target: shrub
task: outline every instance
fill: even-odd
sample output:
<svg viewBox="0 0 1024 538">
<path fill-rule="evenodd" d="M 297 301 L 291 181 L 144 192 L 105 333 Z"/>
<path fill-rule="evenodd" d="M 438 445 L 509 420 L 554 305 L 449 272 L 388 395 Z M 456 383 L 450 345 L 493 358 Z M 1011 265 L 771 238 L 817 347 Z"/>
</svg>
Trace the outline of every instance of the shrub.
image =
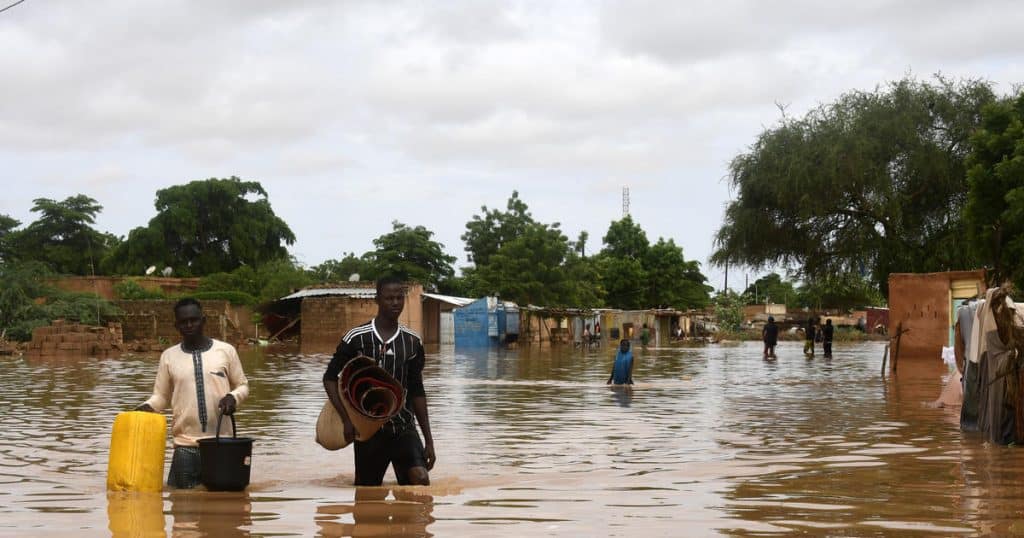
<svg viewBox="0 0 1024 538">
<path fill-rule="evenodd" d="M 114 286 L 114 290 L 117 297 L 123 300 L 158 299 L 162 299 L 166 298 L 162 292 L 149 290 L 141 286 L 138 282 L 133 279 L 126 279 Z"/>
<path fill-rule="evenodd" d="M 239 305 L 250 306 L 255 305 L 257 301 L 255 297 L 247 293 L 239 291 L 201 291 L 191 294 L 190 296 L 200 301 L 207 300 L 225 300 L 234 305 Z"/>
</svg>

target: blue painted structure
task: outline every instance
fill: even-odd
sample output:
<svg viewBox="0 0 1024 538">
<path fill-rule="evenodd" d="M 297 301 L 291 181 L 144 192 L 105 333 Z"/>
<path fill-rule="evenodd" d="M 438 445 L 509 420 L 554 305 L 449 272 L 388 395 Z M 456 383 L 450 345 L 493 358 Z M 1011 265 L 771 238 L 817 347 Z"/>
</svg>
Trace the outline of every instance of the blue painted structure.
<svg viewBox="0 0 1024 538">
<path fill-rule="evenodd" d="M 519 330 L 519 317 L 518 308 L 513 304 L 500 301 L 495 297 L 483 297 L 465 306 L 454 309 L 453 313 L 454 321 L 454 339 L 456 347 L 485 347 L 515 340 L 518 336 Z"/>
</svg>

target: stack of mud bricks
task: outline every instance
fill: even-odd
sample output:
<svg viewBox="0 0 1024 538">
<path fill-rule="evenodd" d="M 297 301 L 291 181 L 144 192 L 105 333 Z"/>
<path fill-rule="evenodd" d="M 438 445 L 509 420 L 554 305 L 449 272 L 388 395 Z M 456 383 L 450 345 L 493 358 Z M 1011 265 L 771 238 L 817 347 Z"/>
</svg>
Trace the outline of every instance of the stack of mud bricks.
<svg viewBox="0 0 1024 538">
<path fill-rule="evenodd" d="M 107 327 L 65 323 L 63 320 L 55 320 L 49 327 L 38 327 L 34 330 L 27 352 L 29 357 L 50 358 L 60 357 L 65 358 L 104 358 L 120 355 L 123 347 L 122 329 L 119 323 L 109 323 Z"/>
</svg>

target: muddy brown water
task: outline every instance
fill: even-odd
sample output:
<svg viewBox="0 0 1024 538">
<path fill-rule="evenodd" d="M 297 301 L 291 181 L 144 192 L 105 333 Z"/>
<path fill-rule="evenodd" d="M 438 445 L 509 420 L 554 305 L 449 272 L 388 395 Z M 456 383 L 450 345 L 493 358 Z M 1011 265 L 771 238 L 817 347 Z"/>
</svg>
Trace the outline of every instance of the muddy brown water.
<svg viewBox="0 0 1024 538">
<path fill-rule="evenodd" d="M 251 383 L 251 395 L 238 414 L 240 435 L 255 437 L 251 487 L 245 493 L 171 492 L 150 495 L 106 494 L 105 483 L 110 430 L 114 416 L 147 398 L 158 362 L 155 356 L 99 360 L 0 358 L 0 536 L 525 536 L 766 536 L 799 535 L 868 536 L 1024 534 L 1024 450 L 994 446 L 959 432 L 955 412 L 922 406 L 939 393 L 943 371 L 938 359 L 925 368 L 905 362 L 896 378 L 880 376 L 881 344 L 836 345 L 834 359 L 805 360 L 797 343 L 782 343 L 777 363 L 762 362 L 758 344 L 636 350 L 635 387 L 629 392 L 605 387 L 613 351 L 538 348 L 467 353 L 444 348 L 429 355 L 425 374 L 438 456 L 430 487 L 396 488 L 390 471 L 384 488 L 352 488 L 352 448 L 330 453 L 313 442 L 313 427 L 324 397 L 320 379 L 329 357 L 300 355 L 282 350 L 244 350 L 242 359 Z"/>
</svg>

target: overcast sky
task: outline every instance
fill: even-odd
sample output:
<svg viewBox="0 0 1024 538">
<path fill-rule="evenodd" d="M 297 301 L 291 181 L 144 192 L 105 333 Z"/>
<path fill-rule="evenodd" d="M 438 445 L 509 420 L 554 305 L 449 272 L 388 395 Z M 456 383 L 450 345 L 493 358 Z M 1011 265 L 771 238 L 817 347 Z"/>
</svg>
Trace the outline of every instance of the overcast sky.
<svg viewBox="0 0 1024 538">
<path fill-rule="evenodd" d="M 630 186 L 632 214 L 651 238 L 674 238 L 689 259 L 700 260 L 716 288 L 722 285 L 722 272 L 706 264 L 730 191 L 724 179 L 729 161 L 779 118 L 778 102 L 795 116 L 850 89 L 868 89 L 905 75 L 985 78 L 1006 94 L 1024 80 L 1024 4 L 1012 1 L 773 2 L 757 1 L 434 2 L 231 0 L 199 1 L 29 0 L 0 14 L 0 172 L 4 185 L 0 211 L 28 223 L 32 199 L 88 194 L 104 205 L 97 228 L 121 235 L 153 218 L 155 190 L 197 179 L 235 176 L 263 183 L 274 209 L 298 236 L 291 250 L 307 266 L 372 248 L 371 239 L 389 231 L 394 220 L 431 229 L 463 266 L 466 258 L 460 236 L 479 206 L 502 207 L 514 188 L 541 222 L 559 222 L 570 239 L 586 229 L 594 252 L 611 221 L 622 215 L 622 186 Z M 743 283 L 741 271 L 729 284 Z"/>
</svg>

